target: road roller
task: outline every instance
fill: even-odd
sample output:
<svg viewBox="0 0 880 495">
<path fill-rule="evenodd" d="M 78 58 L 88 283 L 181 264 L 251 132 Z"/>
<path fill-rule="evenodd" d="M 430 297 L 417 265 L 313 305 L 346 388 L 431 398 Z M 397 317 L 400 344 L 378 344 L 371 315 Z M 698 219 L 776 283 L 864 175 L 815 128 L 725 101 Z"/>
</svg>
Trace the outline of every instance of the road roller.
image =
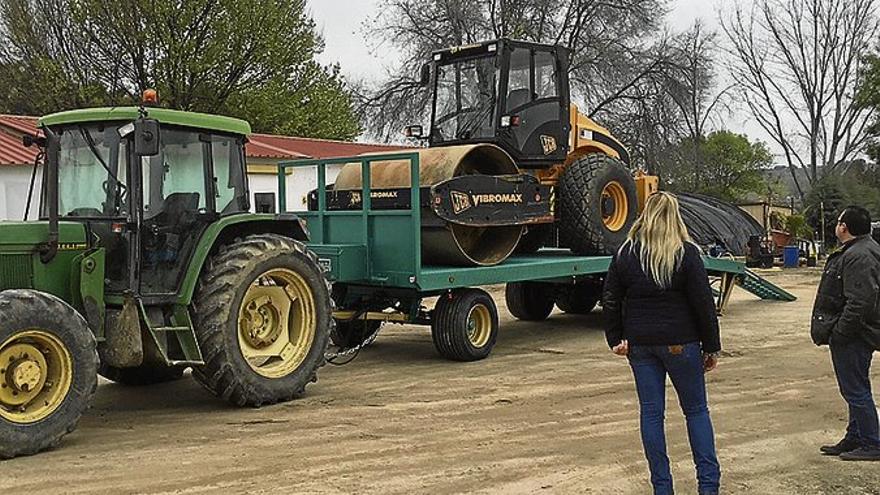
<svg viewBox="0 0 880 495">
<path fill-rule="evenodd" d="M 646 196 L 657 190 L 658 178 L 630 171 L 628 151 L 610 132 L 582 113 L 571 103 L 568 70 L 570 52 L 566 47 L 503 39 L 435 51 L 430 62 L 424 65 L 419 80 L 432 91 L 431 122 L 427 134 L 421 126 L 408 126 L 406 134 L 427 144 L 419 150 L 423 216 L 422 256 L 426 263 L 459 266 L 498 265 L 514 252 L 532 253 L 545 246 L 569 249 L 579 255 L 610 255 L 622 243 Z M 411 184 L 407 162 L 399 160 L 373 164 L 370 175 L 374 207 L 406 208 L 405 192 Z M 363 178 L 359 164 L 344 165 L 329 193 L 329 208 L 357 208 Z"/>
</svg>

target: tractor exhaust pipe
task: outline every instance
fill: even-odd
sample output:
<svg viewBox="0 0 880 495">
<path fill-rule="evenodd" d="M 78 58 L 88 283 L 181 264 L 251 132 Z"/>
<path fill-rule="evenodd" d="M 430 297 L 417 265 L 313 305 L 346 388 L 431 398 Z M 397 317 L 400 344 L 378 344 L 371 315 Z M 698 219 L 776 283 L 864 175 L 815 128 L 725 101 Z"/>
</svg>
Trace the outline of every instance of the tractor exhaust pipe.
<svg viewBox="0 0 880 495">
<path fill-rule="evenodd" d="M 47 264 L 57 255 L 59 237 L 58 188 L 58 165 L 60 150 L 60 138 L 48 127 L 44 127 L 43 131 L 46 138 L 46 158 L 44 172 L 46 176 L 44 183 L 46 187 L 45 195 L 48 207 L 48 234 L 47 241 L 40 248 L 40 255 L 42 263 Z"/>
<path fill-rule="evenodd" d="M 478 226 L 439 221 L 423 216 L 421 249 L 423 262 L 429 264 L 463 266 L 487 266 L 500 263 L 513 253 L 525 229 L 524 225 Z M 499 147 L 487 144 L 477 144 L 424 149 L 418 150 L 420 161 L 420 187 L 433 186 L 450 179 L 472 175 L 499 176 L 518 175 L 519 171 L 510 156 Z M 371 170 L 371 189 L 409 188 L 411 184 L 409 160 L 395 160 L 374 163 Z M 363 186 L 360 164 L 348 164 L 343 167 L 337 177 L 334 187 L 335 191 L 358 190 Z"/>
</svg>

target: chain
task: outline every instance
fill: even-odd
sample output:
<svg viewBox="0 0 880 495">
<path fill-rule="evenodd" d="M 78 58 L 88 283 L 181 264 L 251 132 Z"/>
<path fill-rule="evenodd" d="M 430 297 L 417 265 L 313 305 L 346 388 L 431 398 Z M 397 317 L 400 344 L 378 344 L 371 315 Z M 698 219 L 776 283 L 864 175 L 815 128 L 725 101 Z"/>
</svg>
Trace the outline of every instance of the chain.
<svg viewBox="0 0 880 495">
<path fill-rule="evenodd" d="M 325 352 L 325 358 L 328 363 L 332 365 L 341 366 L 351 363 L 357 356 L 360 350 L 374 342 L 378 335 L 381 329 L 381 325 L 373 332 L 364 339 L 365 340 L 356 346 L 345 349 L 341 348 L 334 352 Z M 339 359 L 349 357 L 349 359 L 340 362 Z"/>
</svg>

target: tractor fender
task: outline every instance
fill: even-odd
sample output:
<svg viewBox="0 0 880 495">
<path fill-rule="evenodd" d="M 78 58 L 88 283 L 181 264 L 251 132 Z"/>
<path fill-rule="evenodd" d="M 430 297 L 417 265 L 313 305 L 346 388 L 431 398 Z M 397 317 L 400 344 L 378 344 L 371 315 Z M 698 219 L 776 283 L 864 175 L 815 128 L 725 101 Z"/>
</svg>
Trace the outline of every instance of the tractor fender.
<svg viewBox="0 0 880 495">
<path fill-rule="evenodd" d="M 221 218 L 208 226 L 203 232 L 194 251 L 180 287 L 178 298 L 178 305 L 189 305 L 191 301 L 200 275 L 207 259 L 213 253 L 221 246 L 234 240 L 251 234 L 269 233 L 281 235 L 297 240 L 305 242 L 309 241 L 309 235 L 303 219 L 294 214 L 289 213 L 273 214 L 262 214 L 246 213 Z"/>
</svg>

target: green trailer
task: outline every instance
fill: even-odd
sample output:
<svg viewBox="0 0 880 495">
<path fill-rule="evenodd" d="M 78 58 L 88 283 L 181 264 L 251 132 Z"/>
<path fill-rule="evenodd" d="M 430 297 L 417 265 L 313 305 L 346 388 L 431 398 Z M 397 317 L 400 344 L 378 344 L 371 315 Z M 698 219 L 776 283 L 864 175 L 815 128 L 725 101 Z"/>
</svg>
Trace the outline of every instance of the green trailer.
<svg viewBox="0 0 880 495">
<path fill-rule="evenodd" d="M 287 213 L 286 187 L 290 168 L 316 167 L 318 188 L 311 193 L 309 210 L 291 212 L 306 220 L 310 236 L 309 249 L 315 253 L 333 286 L 336 325 L 331 339 L 342 349 L 357 349 L 374 338 L 381 325 L 386 322 L 430 325 L 435 347 L 441 355 L 452 360 L 471 361 L 488 357 L 496 341 L 499 321 L 496 303 L 482 287 L 506 283 L 505 298 L 509 311 L 520 320 L 539 321 L 547 318 L 555 306 L 568 313 L 585 314 L 593 311 L 600 301 L 602 279 L 609 267 L 611 256 L 575 256 L 568 250 L 544 248 L 531 255 L 514 255 L 497 265 L 464 267 L 428 265 L 422 262 L 422 217 L 428 210 L 425 200 L 431 193 L 431 187 L 419 187 L 419 152 L 404 152 L 387 154 L 285 162 L 279 165 L 279 199 L 281 213 Z M 749 272 L 741 262 L 706 257 L 704 262 L 711 276 L 717 277 L 718 311 L 722 311 L 734 286 L 739 285 L 764 299 L 793 300 L 794 296 Z M 360 163 L 362 180 L 356 208 L 330 208 L 335 191 L 327 183 L 327 166 Z M 396 192 L 397 201 L 382 207 L 374 207 L 380 198 L 388 198 L 388 191 L 371 189 L 371 167 L 378 162 L 409 161 L 410 188 Z M 423 306 L 424 299 L 440 296 L 431 310 Z"/>
</svg>

